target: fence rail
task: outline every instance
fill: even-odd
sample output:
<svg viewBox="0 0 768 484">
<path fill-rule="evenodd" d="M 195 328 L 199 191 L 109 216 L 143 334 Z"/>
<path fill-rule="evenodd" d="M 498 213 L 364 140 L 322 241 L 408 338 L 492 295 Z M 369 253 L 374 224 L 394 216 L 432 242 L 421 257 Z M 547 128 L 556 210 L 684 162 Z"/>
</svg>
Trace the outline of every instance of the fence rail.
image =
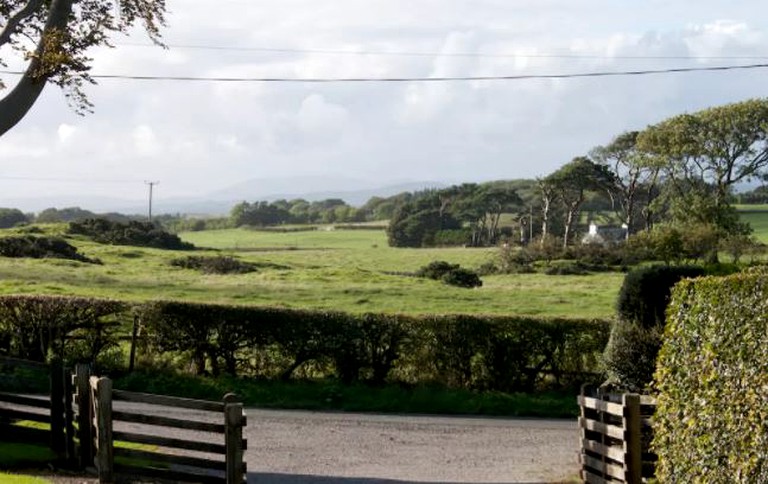
<svg viewBox="0 0 768 484">
<path fill-rule="evenodd" d="M 619 394 L 601 393 L 584 386 L 578 400 L 580 408 L 579 426 L 581 430 L 581 451 L 580 456 L 582 481 L 589 483 L 616 483 L 639 484 L 654 475 L 656 457 L 649 450 L 652 428 L 652 416 L 655 410 L 655 401 L 652 397 L 635 394 Z"/>
<path fill-rule="evenodd" d="M 150 394 L 113 390 L 109 379 L 90 376 L 88 382 L 88 393 L 91 399 L 90 416 L 93 439 L 93 454 L 102 483 L 130 479 L 158 479 L 173 482 L 192 482 L 240 484 L 245 481 L 246 471 L 243 455 L 246 445 L 242 430 L 246 423 L 242 405 L 233 394 L 225 395 L 223 402 L 204 401 Z M 148 405 L 193 410 L 197 412 L 194 417 L 167 417 L 147 414 L 144 410 L 115 410 L 112 402 L 129 402 Z M 164 432 L 155 428 L 207 432 L 210 440 L 219 438 L 221 443 L 199 441 L 199 435 L 194 439 L 172 438 L 159 436 Z M 112 427 L 117 423 L 138 424 L 140 428 L 148 427 L 152 430 L 116 431 Z M 203 453 L 207 456 L 173 454 L 173 449 Z M 130 448 L 114 445 L 114 440 L 129 444 Z M 223 423 L 210 423 L 218 417 Z M 142 444 L 160 448 L 141 448 Z"/>
<path fill-rule="evenodd" d="M 14 370 L 18 368 L 46 373 L 48 382 L 48 394 L 39 396 L 26 395 L 10 392 L 0 392 L 0 433 L 9 440 L 25 443 L 36 443 L 47 442 L 61 462 L 71 461 L 73 457 L 73 434 L 66 422 L 67 416 L 66 375 L 68 371 L 59 360 L 54 360 L 51 364 L 6 357 L 0 357 L 0 367 Z M 31 422 L 32 426 L 28 424 L 19 425 L 20 422 Z"/>
</svg>

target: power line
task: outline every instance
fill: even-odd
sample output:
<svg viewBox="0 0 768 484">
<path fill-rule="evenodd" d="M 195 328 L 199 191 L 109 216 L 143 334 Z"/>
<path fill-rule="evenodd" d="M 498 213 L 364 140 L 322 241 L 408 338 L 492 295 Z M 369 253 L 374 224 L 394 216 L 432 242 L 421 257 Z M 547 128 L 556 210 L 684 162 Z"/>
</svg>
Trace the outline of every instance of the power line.
<svg viewBox="0 0 768 484">
<path fill-rule="evenodd" d="M 32 181 L 45 181 L 58 182 L 81 183 L 93 183 L 116 184 L 133 184 L 140 183 L 142 180 L 129 180 L 101 179 L 69 178 L 47 177 L 17 176 L 0 176 L 0 180 Z"/>
<path fill-rule="evenodd" d="M 430 82 L 478 81 L 511 81 L 526 80 L 588 78 L 637 76 L 663 74 L 759 69 L 768 67 L 768 64 L 751 64 L 747 65 L 737 65 L 636 70 L 612 71 L 600 71 L 577 73 L 539 74 L 532 74 L 501 76 L 454 76 L 432 77 L 387 77 L 375 78 L 371 77 L 351 78 L 294 78 L 272 77 L 231 77 L 130 75 L 120 74 L 94 74 L 90 76 L 94 79 L 121 80 L 152 81 L 212 82 L 253 82 L 276 83 L 343 83 Z M 0 71 L 0 74 L 23 75 L 22 71 Z"/>
<path fill-rule="evenodd" d="M 476 58 L 544 58 L 567 59 L 612 59 L 635 60 L 766 60 L 768 56 L 701 56 L 679 55 L 607 55 L 585 54 L 557 54 L 553 53 L 531 54 L 494 54 L 478 52 L 429 52 L 395 51 L 356 50 L 328 49 L 275 48 L 267 47 L 237 46 L 223 46 L 200 44 L 164 44 L 169 48 L 195 50 L 277 53 L 344 55 L 369 56 L 373 55 L 386 56 L 425 57 L 453 57 Z M 115 45 L 134 47 L 157 47 L 157 44 L 145 43 L 122 42 Z"/>
</svg>

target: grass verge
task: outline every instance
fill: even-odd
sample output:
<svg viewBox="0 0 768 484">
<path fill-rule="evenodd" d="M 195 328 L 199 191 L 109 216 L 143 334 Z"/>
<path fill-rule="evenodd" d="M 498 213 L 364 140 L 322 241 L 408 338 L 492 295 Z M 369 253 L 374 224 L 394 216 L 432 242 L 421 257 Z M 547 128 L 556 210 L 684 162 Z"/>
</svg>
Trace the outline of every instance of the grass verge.
<svg viewBox="0 0 768 484">
<path fill-rule="evenodd" d="M 263 381 L 223 377 L 215 378 L 157 374 L 136 373 L 115 380 L 115 387 L 123 390 L 166 394 L 190 398 L 218 400 L 229 391 L 239 394 L 247 407 L 364 412 L 503 416 L 560 418 L 571 418 L 577 415 L 576 392 L 550 392 L 533 394 L 519 393 L 482 392 L 426 386 L 408 387 L 393 385 L 374 387 L 360 384 L 343 385 L 335 381 Z"/>
<path fill-rule="evenodd" d="M 51 481 L 41 478 L 23 475 L 19 475 L 2 472 L 0 472 L 0 482 L 4 484 L 50 484 Z"/>
</svg>

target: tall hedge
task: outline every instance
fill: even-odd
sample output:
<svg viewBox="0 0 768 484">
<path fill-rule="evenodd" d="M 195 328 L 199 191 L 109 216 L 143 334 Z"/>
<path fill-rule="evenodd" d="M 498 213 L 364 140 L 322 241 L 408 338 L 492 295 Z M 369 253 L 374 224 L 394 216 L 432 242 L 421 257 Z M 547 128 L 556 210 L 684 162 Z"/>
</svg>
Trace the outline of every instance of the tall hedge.
<svg viewBox="0 0 768 484">
<path fill-rule="evenodd" d="M 654 447 L 659 457 L 657 474 L 661 482 L 704 482 L 709 483 L 752 482 L 768 482 L 768 271 L 741 274 L 720 278 L 711 277 L 679 283 L 674 290 L 656 373 L 656 383 L 659 393 L 656 416 Z"/>
</svg>

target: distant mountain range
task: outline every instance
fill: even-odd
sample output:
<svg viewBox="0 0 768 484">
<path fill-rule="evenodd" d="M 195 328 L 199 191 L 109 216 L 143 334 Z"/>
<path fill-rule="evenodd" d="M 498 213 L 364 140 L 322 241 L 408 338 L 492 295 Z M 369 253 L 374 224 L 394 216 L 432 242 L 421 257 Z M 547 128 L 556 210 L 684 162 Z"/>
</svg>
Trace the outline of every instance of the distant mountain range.
<svg viewBox="0 0 768 484">
<path fill-rule="evenodd" d="M 234 205 L 242 201 L 253 201 L 303 198 L 309 201 L 321 200 L 331 198 L 339 198 L 354 206 L 361 206 L 374 196 L 387 197 L 404 192 L 411 192 L 431 188 L 445 188 L 448 183 L 431 181 L 408 181 L 383 185 L 377 185 L 369 181 L 338 177 L 290 177 L 292 178 L 253 179 L 219 190 L 196 197 L 177 197 L 165 198 L 159 196 L 153 200 L 153 213 L 157 214 L 170 213 L 174 214 L 215 215 L 227 214 Z M 60 208 L 77 207 L 99 213 L 116 212 L 127 214 L 142 214 L 147 212 L 147 202 L 108 197 L 81 195 L 61 195 L 29 198 L 0 198 L 0 207 L 17 208 L 25 212 L 37 212 L 52 207 Z"/>
</svg>

